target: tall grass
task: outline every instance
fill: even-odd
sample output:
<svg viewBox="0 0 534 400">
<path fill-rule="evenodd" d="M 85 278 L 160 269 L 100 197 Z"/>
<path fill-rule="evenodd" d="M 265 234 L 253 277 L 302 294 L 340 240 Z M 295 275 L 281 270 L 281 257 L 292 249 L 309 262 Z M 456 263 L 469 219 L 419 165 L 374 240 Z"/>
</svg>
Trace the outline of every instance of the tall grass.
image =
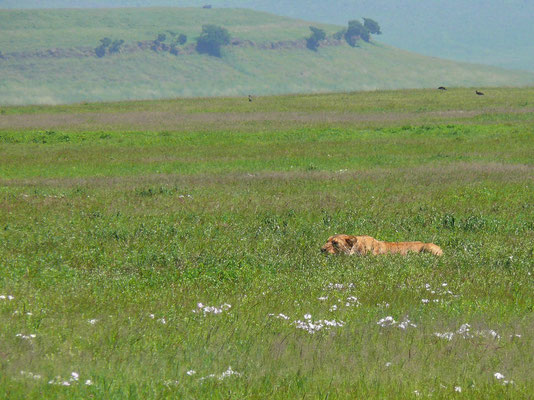
<svg viewBox="0 0 534 400">
<path fill-rule="evenodd" d="M 402 125 L 362 129 L 327 129 L 309 120 L 300 127 L 278 125 L 247 133 L 238 120 L 234 130 L 212 131 L 159 130 L 136 132 L 114 129 L 82 132 L 76 127 L 59 131 L 5 130 L 0 133 L 0 296 L 0 355 L 0 392 L 4 398 L 411 398 L 528 398 L 532 392 L 533 289 L 534 233 L 532 126 L 504 119 L 495 125 L 490 118 L 479 124 Z M 444 256 L 326 257 L 318 251 L 329 235 L 342 232 L 371 235 L 381 240 L 430 240 L 444 248 Z M 420 103 L 427 91 L 372 94 L 390 111 L 407 96 Z M 115 113 L 130 107 L 173 108 L 180 102 L 113 104 L 108 112 Z M 235 99 L 220 99 L 208 102 L 217 114 L 243 107 Z M 345 96 L 313 97 L 325 110 L 343 107 Z M 308 97 L 264 99 L 266 112 L 277 103 L 307 104 Z M 78 105 L 47 112 L 68 114 L 84 107 Z M 7 110 L 31 118 L 35 108 Z M 389 315 L 397 322 L 389 327 L 377 323 Z M 311 323 L 319 330 L 310 334 Z"/>
</svg>

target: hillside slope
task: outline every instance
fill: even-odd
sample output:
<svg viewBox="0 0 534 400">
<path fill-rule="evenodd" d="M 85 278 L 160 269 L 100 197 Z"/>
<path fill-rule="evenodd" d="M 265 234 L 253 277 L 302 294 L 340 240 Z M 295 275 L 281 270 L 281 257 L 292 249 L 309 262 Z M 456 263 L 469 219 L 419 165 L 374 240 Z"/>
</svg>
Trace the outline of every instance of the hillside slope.
<svg viewBox="0 0 534 400">
<path fill-rule="evenodd" d="M 531 20 L 534 13 L 534 2 L 522 0 L 508 0 L 503 2 L 480 0 L 421 1 L 417 0 L 361 0 L 357 1 L 339 0 L 326 1 L 322 0 L 206 0 L 215 7 L 240 7 L 270 12 L 290 17 L 343 25 L 349 19 L 371 16 L 381 22 L 384 34 L 380 39 L 390 45 L 424 54 L 464 61 L 484 63 L 507 68 L 534 70 L 534 25 Z M 2 0 L 0 7 L 17 8 L 72 7 L 102 7 L 197 6 L 205 4 L 196 0 L 148 0 L 141 2 L 137 0 L 48 0 L 44 2 L 40 0 Z"/>
<path fill-rule="evenodd" d="M 303 47 L 303 38 L 309 34 L 308 25 L 320 26 L 330 35 L 341 28 L 333 25 L 323 25 L 246 10 L 205 10 L 197 9 L 129 9 L 0 11 L 0 49 L 5 56 L 0 61 L 0 104 L 49 104 L 88 101 L 176 97 L 278 94 L 283 93 L 341 91 L 449 86 L 505 86 L 534 84 L 534 74 L 508 71 L 491 67 L 460 63 L 427 57 L 396 49 L 376 42 L 353 48 L 343 42 L 326 45 L 313 52 Z M 235 45 L 226 47 L 221 58 L 193 53 L 176 55 L 144 49 L 98 58 L 89 54 L 100 38 L 122 39 L 134 50 L 137 42 L 154 39 L 158 33 L 170 30 L 186 33 L 191 40 L 200 33 L 201 24 L 215 23 L 226 27 L 237 41 Z"/>
</svg>

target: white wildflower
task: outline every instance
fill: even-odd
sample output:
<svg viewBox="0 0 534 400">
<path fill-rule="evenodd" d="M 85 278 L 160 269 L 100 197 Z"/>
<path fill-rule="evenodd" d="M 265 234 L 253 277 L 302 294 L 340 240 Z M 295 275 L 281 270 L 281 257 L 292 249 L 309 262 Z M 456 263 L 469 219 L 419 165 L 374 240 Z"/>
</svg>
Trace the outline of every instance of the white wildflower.
<svg viewBox="0 0 534 400">
<path fill-rule="evenodd" d="M 446 283 L 442 283 L 442 287 L 445 287 L 449 285 Z"/>
<path fill-rule="evenodd" d="M 15 337 L 19 337 L 26 340 L 32 339 L 36 337 L 36 334 L 33 334 L 25 335 L 21 333 L 19 333 L 15 335 L 17 336 Z"/>
<path fill-rule="evenodd" d="M 20 371 L 21 375 L 31 378 L 36 380 L 41 379 L 41 375 L 32 373 L 33 372 Z"/>
<path fill-rule="evenodd" d="M 237 376 L 241 376 L 242 374 L 233 370 L 232 369 L 230 365 L 227 370 L 221 374 L 218 378 L 220 380 L 222 380 L 228 377 L 233 375 Z"/>
<path fill-rule="evenodd" d="M 494 377 L 498 380 L 504 379 L 504 375 L 498 372 L 496 372 L 495 374 L 494 372 Z"/>
<path fill-rule="evenodd" d="M 193 310 L 194 313 L 202 311 L 205 314 L 211 313 L 214 314 L 219 314 L 230 309 L 231 305 L 227 303 L 225 303 L 218 307 L 212 306 L 205 306 L 201 303 L 196 304 L 198 308 L 197 310 Z"/>
<path fill-rule="evenodd" d="M 330 311 L 333 312 L 331 311 L 336 311 L 338 309 L 337 304 L 336 306 L 335 304 L 331 306 Z"/>
<path fill-rule="evenodd" d="M 310 320 L 303 321 L 299 320 L 292 323 L 296 325 L 297 329 L 302 329 L 307 331 L 308 333 L 313 334 L 318 331 L 322 330 L 323 328 L 327 328 L 339 326 L 340 327 L 345 326 L 343 321 L 330 320 L 332 321 L 326 320 L 319 320 L 314 322 Z"/>
<path fill-rule="evenodd" d="M 163 324 L 166 324 L 166 321 L 164 317 L 161 318 L 157 320 L 157 321 Z"/>
<path fill-rule="evenodd" d="M 422 303 L 426 304 L 429 303 L 429 299 L 422 299 L 422 301 L 421 299 Z"/>
<path fill-rule="evenodd" d="M 311 314 L 307 313 L 309 314 L 305 314 L 304 317 L 304 319 L 309 320 L 311 320 L 312 317 Z"/>
<path fill-rule="evenodd" d="M 318 300 L 323 301 L 328 300 L 328 296 L 321 296 L 323 297 L 319 297 Z"/>
<path fill-rule="evenodd" d="M 376 323 L 379 325 L 383 327 L 387 327 L 392 326 L 396 324 L 396 321 L 391 316 L 387 316 L 387 317 L 381 319 Z"/>
<path fill-rule="evenodd" d="M 455 386 L 454 390 L 456 391 L 454 392 L 458 392 L 461 393 L 462 392 L 462 388 L 459 386 Z"/>
<path fill-rule="evenodd" d="M 89 379 L 88 378 L 85 382 L 85 386 L 86 385 L 90 386 L 93 385 L 93 382 Z"/>
<path fill-rule="evenodd" d="M 385 365 L 387 367 L 389 367 L 393 364 L 390 362 L 386 362 Z"/>
<path fill-rule="evenodd" d="M 282 313 L 280 313 L 277 315 L 270 313 L 272 314 L 268 314 L 268 316 L 271 316 L 277 318 L 277 319 L 281 319 L 288 320 L 289 318 L 288 316 Z"/>
<path fill-rule="evenodd" d="M 72 372 L 71 375 L 71 380 L 78 381 L 79 377 L 79 374 L 76 372 Z"/>
<path fill-rule="evenodd" d="M 152 319 L 156 318 L 155 317 L 155 315 L 153 314 L 149 314 L 149 317 Z"/>
<path fill-rule="evenodd" d="M 71 384 L 71 383 L 67 381 L 64 381 L 60 384 L 63 386 L 70 386 Z"/>
<path fill-rule="evenodd" d="M 452 332 L 447 332 L 443 333 L 435 332 L 434 335 L 440 338 L 446 339 L 450 341 L 451 341 L 454 335 L 454 333 Z"/>
<path fill-rule="evenodd" d="M 190 376 L 191 376 L 197 373 L 196 372 L 195 370 L 189 370 L 185 373 Z"/>
<path fill-rule="evenodd" d="M 413 323 L 406 317 L 405 318 L 405 319 L 396 326 L 399 328 L 405 330 L 409 327 L 417 327 L 417 325 Z"/>
<path fill-rule="evenodd" d="M 98 320 L 96 319 L 90 319 L 89 321 L 88 319 L 88 323 L 92 325 L 95 325 Z"/>
<path fill-rule="evenodd" d="M 357 298 L 353 296 L 349 296 L 345 305 L 345 306 L 349 307 L 350 306 L 360 306 L 361 304 Z"/>
</svg>

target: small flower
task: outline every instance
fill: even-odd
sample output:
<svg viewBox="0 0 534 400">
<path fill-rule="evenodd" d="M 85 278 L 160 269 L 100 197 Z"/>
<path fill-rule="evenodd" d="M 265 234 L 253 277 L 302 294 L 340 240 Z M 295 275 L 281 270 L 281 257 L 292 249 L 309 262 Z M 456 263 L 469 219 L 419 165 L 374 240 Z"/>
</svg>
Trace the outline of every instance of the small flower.
<svg viewBox="0 0 534 400">
<path fill-rule="evenodd" d="M 379 325 L 383 327 L 391 326 L 397 323 L 396 322 L 391 316 L 387 316 L 387 317 L 381 319 L 376 323 Z"/>
<path fill-rule="evenodd" d="M 387 367 L 389 367 L 393 364 L 390 362 L 386 362 L 385 365 Z"/>
<path fill-rule="evenodd" d="M 195 370 L 189 370 L 185 373 L 190 376 L 191 376 L 197 373 L 196 372 Z"/>
<path fill-rule="evenodd" d="M 95 325 L 98 320 L 96 319 L 90 319 L 89 321 L 88 319 L 88 323 L 92 325 Z"/>
<path fill-rule="evenodd" d="M 161 318 L 157 320 L 159 322 L 163 324 L 166 324 L 166 322 L 165 318 Z"/>
<path fill-rule="evenodd" d="M 331 306 L 330 311 L 336 311 L 338 307 L 337 308 L 337 304 L 336 306 L 335 304 Z"/>
<path fill-rule="evenodd" d="M 149 314 L 149 317 L 152 319 L 156 318 L 155 317 L 155 315 L 153 314 Z"/>
<path fill-rule="evenodd" d="M 79 377 L 79 374 L 76 372 L 72 372 L 71 375 L 71 380 L 78 381 Z"/>
<path fill-rule="evenodd" d="M 93 382 L 89 379 L 88 378 L 85 382 L 85 386 L 86 385 L 90 386 L 93 385 Z"/>
<path fill-rule="evenodd" d="M 242 374 L 233 370 L 232 369 L 230 365 L 227 370 L 221 374 L 218 378 L 220 380 L 222 380 L 232 375 L 241 376 Z"/>
<path fill-rule="evenodd" d="M 318 300 L 323 301 L 327 300 L 328 298 L 328 296 L 321 296 L 323 297 L 319 297 Z"/>
<path fill-rule="evenodd" d="M 504 379 L 504 375 L 498 372 L 497 371 L 494 375 L 494 377 L 498 380 Z"/>
<path fill-rule="evenodd" d="M 309 314 L 305 314 L 304 317 L 306 320 L 310 320 L 312 318 L 311 314 L 307 313 Z"/>
<path fill-rule="evenodd" d="M 454 390 L 456 391 L 454 392 L 458 392 L 461 393 L 462 392 L 462 388 L 459 386 L 455 386 Z"/>
<path fill-rule="evenodd" d="M 421 299 L 422 303 L 426 304 L 429 303 L 429 299 L 422 299 L 422 301 Z"/>
</svg>

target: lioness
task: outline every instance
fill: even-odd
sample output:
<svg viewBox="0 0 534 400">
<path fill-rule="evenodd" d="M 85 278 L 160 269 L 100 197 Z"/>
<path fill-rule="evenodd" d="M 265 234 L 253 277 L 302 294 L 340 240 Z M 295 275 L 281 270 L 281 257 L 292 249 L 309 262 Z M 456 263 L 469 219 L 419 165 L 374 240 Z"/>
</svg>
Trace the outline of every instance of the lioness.
<svg viewBox="0 0 534 400">
<path fill-rule="evenodd" d="M 343 253 L 351 255 L 354 254 L 364 255 L 370 253 L 374 255 L 392 253 L 399 253 L 404 255 L 410 252 L 427 252 L 439 256 L 443 254 L 442 248 L 432 243 L 414 242 L 385 242 L 377 240 L 369 236 L 356 236 L 343 234 L 339 234 L 330 237 L 326 243 L 321 249 L 321 251 L 331 254 Z"/>
</svg>

